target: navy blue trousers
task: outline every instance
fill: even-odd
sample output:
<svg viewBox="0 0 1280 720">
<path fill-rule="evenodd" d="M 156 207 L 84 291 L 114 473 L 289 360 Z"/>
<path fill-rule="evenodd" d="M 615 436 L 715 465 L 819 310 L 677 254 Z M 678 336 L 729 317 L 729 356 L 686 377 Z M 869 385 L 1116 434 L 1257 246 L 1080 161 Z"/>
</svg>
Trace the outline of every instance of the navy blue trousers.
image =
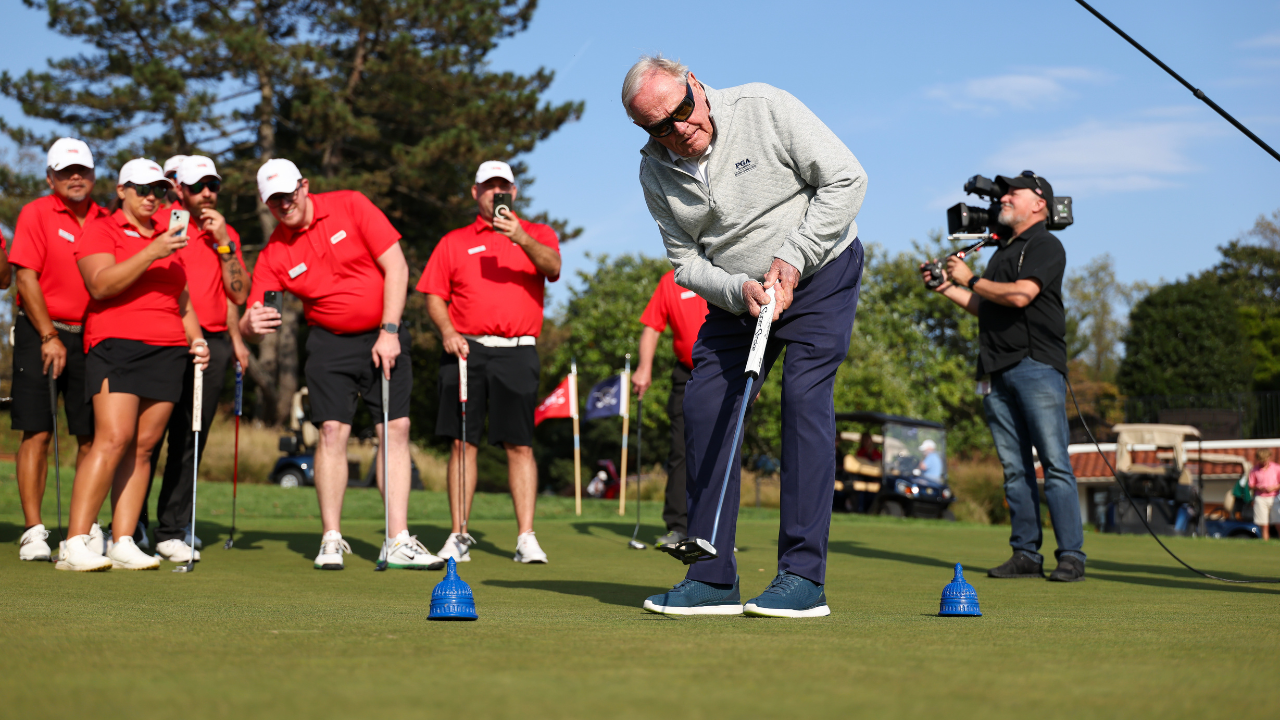
<svg viewBox="0 0 1280 720">
<path fill-rule="evenodd" d="M 760 378 L 753 384 L 752 401 L 784 348 L 781 412 L 782 438 L 780 520 L 778 543 L 778 569 L 824 584 L 835 469 L 835 425 L 833 395 L 836 371 L 847 354 L 859 295 L 864 251 L 857 239 L 839 258 L 797 285 L 792 305 L 773 323 Z M 719 553 L 716 559 L 690 565 L 687 578 L 710 583 L 733 583 L 738 574 L 733 549 L 740 496 L 740 448 L 730 447 L 746 381 L 745 368 L 756 321 L 748 312 L 738 316 L 711 305 L 693 350 L 694 369 L 684 397 L 689 535 L 707 539 L 711 537 L 718 499 L 728 463 L 732 467 L 715 545 Z"/>
</svg>

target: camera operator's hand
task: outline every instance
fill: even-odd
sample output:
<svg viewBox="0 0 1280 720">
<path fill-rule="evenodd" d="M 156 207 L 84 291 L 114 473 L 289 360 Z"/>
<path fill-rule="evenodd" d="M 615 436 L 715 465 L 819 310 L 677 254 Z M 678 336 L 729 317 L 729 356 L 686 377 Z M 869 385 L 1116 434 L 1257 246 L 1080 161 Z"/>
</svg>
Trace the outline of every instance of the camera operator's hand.
<svg viewBox="0 0 1280 720">
<path fill-rule="evenodd" d="M 971 268 L 967 265 L 963 259 L 957 256 L 952 256 L 947 259 L 946 273 L 948 277 L 953 285 L 963 287 L 967 287 L 974 274 Z"/>
<path fill-rule="evenodd" d="M 800 273 L 796 268 L 783 260 L 775 257 L 769 270 L 764 279 L 763 288 L 767 290 L 772 287 L 776 287 L 775 293 L 776 303 L 773 319 L 778 319 L 793 301 L 793 293 L 800 280 Z M 753 316 L 759 316 L 759 310 L 753 310 Z"/>
<path fill-rule="evenodd" d="M 921 263 L 919 267 L 921 272 L 921 277 L 928 287 L 927 283 L 934 279 L 934 275 L 930 269 L 933 260 L 928 263 Z M 942 281 L 937 287 L 929 288 L 933 291 L 941 294 L 953 286 L 945 275 L 939 279 Z"/>
</svg>

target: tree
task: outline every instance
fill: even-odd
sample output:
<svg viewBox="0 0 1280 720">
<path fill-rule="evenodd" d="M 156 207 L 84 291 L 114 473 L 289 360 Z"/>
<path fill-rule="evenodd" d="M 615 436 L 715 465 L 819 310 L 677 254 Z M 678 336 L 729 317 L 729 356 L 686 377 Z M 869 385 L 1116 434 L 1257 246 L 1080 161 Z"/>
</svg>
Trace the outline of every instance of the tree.
<svg viewBox="0 0 1280 720">
<path fill-rule="evenodd" d="M 1238 304 L 1243 333 L 1247 339 L 1254 364 L 1253 387 L 1255 391 L 1280 391 L 1280 209 L 1269 219 L 1260 216 L 1251 230 L 1243 236 L 1220 248 L 1223 258 L 1208 275 L 1215 279 Z"/>
<path fill-rule="evenodd" d="M 1252 369 L 1249 344 L 1244 334 L 1234 298 L 1213 278 L 1199 277 L 1164 286 L 1153 292 L 1133 307 L 1125 337 L 1125 356 L 1118 371 L 1118 385 L 1123 393 L 1130 396 L 1205 394 L 1242 392 L 1250 389 Z"/>
</svg>

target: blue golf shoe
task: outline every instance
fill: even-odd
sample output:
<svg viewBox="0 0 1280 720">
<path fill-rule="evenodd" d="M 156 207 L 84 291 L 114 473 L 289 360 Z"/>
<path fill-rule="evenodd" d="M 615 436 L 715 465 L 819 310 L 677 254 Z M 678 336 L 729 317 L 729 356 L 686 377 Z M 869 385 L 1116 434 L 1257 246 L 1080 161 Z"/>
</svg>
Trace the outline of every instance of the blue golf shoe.
<svg viewBox="0 0 1280 720">
<path fill-rule="evenodd" d="M 737 578 L 732 585 L 711 584 L 689 579 L 685 579 L 665 593 L 651 596 L 644 601 L 643 608 L 649 612 L 667 615 L 741 615 L 743 611 Z"/>
<path fill-rule="evenodd" d="M 795 618 L 828 616 L 830 611 L 825 598 L 824 587 L 805 578 L 784 571 L 775 577 L 769 586 L 757 597 L 749 601 L 744 607 L 744 613 L 749 616 Z"/>
</svg>

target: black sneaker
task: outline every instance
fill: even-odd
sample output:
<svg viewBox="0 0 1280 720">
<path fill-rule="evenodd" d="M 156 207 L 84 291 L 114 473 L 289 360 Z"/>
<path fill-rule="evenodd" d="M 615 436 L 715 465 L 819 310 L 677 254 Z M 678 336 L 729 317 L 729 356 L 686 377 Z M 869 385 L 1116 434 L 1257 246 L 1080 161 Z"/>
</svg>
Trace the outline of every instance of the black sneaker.
<svg viewBox="0 0 1280 720">
<path fill-rule="evenodd" d="M 1005 579 L 1016 578 L 1044 578 L 1042 563 L 1036 561 L 1021 553 L 1015 552 L 1011 558 L 1001 565 L 988 571 L 988 577 Z"/>
<path fill-rule="evenodd" d="M 1049 575 L 1048 580 L 1058 582 L 1078 582 L 1084 580 L 1085 570 L 1085 564 L 1077 557 L 1068 555 L 1064 555 L 1059 559 L 1057 568 Z"/>
</svg>

